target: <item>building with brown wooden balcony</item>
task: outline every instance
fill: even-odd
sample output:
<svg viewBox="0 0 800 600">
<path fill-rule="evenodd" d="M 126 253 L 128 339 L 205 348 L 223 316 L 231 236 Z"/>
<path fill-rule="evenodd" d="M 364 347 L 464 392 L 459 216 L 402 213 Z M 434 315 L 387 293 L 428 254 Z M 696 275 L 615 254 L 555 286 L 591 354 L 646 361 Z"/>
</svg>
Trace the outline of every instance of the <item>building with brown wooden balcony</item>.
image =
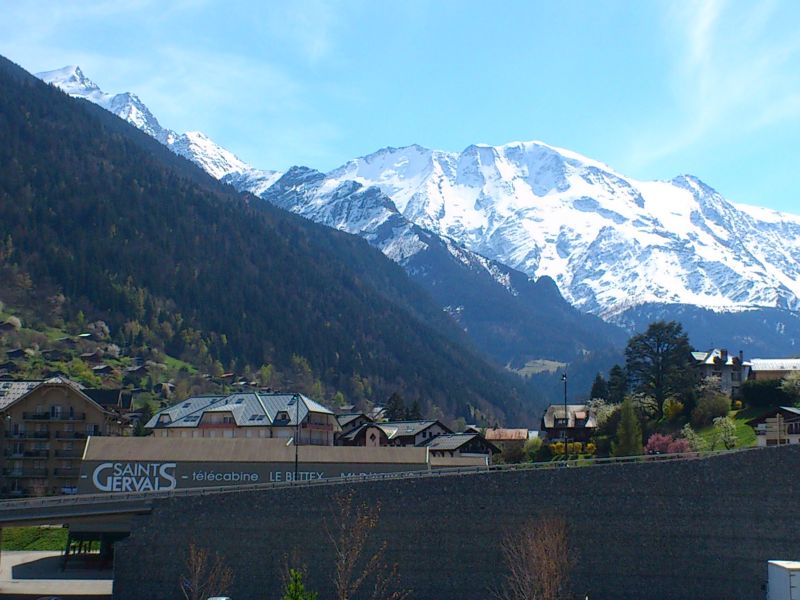
<svg viewBox="0 0 800 600">
<path fill-rule="evenodd" d="M 91 436 L 119 435 L 120 427 L 117 415 L 105 409 L 89 397 L 78 384 L 62 377 L 37 381 L 0 381 L 0 418 L 2 422 L 0 429 L 0 495 L 5 497 L 54 495 L 64 493 L 72 493 L 76 490 L 81 460 L 87 439 Z"/>
</svg>

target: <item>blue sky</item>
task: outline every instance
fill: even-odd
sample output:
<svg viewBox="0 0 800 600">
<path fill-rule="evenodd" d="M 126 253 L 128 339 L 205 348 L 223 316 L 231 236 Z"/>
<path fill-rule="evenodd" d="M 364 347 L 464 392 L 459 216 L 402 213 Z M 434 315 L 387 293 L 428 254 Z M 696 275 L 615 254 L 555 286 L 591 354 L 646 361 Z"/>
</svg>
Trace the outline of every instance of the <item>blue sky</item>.
<svg viewBox="0 0 800 600">
<path fill-rule="evenodd" d="M 800 213 L 797 175 L 800 166 L 800 1 L 782 1 L 551 1 L 401 0 L 218 2 L 207 0 L 156 0 L 53 2 L 0 0 L 0 53 L 33 72 L 77 63 L 105 92 L 135 91 L 165 126 L 179 131 L 200 130 L 256 167 L 280 169 L 299 163 L 325 170 L 382 147 L 413 144 L 458 151 L 475 142 L 498 144 L 516 140 L 540 140 L 600 159 L 626 175 L 646 179 L 665 179 L 692 172 L 732 200 Z"/>
</svg>

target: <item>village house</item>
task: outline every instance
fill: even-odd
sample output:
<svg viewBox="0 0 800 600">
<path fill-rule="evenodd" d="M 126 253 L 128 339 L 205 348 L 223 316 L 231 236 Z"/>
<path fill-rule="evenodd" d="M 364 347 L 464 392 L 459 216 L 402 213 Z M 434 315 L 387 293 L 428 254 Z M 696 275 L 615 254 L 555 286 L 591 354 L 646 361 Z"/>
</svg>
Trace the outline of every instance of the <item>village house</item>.
<svg viewBox="0 0 800 600">
<path fill-rule="evenodd" d="M 335 415 L 341 429 L 341 433 L 337 435 L 337 442 L 339 437 L 349 434 L 363 425 L 374 422 L 372 421 L 374 420 L 364 413 L 359 413 L 349 412 Z"/>
<path fill-rule="evenodd" d="M 74 492 L 77 488 L 80 463 L 87 437 L 117 435 L 121 432 L 117 415 L 97 403 L 76 383 L 61 377 L 47 380 L 27 381 L 0 381 L 0 416 L 3 425 L 0 431 L 0 469 L 2 473 L 0 492 L 3 496 L 38 496 Z"/>
<path fill-rule="evenodd" d="M 597 426 L 595 412 L 588 406 L 584 404 L 566 404 L 566 416 L 564 404 L 550 404 L 542 419 L 542 429 L 549 441 L 565 440 L 572 442 L 589 442 Z"/>
<path fill-rule="evenodd" d="M 752 363 L 744 361 L 742 351 L 737 355 L 732 355 L 725 349 L 713 349 L 708 351 L 691 352 L 695 367 L 700 377 L 706 380 L 716 381 L 721 392 L 731 398 L 736 399 L 741 396 L 741 386 L 748 378 Z"/>
<path fill-rule="evenodd" d="M 752 359 L 750 362 L 750 379 L 759 381 L 782 379 L 794 372 L 800 372 L 800 358 L 779 358 L 777 359 Z"/>
<path fill-rule="evenodd" d="M 404 447 L 409 446 L 420 446 L 439 435 L 452 433 L 452 431 L 437 420 L 411 420 L 409 421 L 382 422 L 366 423 L 344 435 L 340 438 L 342 445 L 353 446 L 369 446 L 373 447 L 388 446 Z"/>
<path fill-rule="evenodd" d="M 429 450 L 432 456 L 442 456 L 447 457 L 487 455 L 490 457 L 501 452 L 500 448 L 488 441 L 477 433 L 468 433 L 456 433 L 442 434 L 435 437 L 424 444 Z"/>
<path fill-rule="evenodd" d="M 225 396 L 218 395 L 193 397 L 157 412 L 145 426 L 155 437 L 210 438 L 282 438 L 306 445 L 334 446 L 334 435 L 341 430 L 332 411 L 301 394 L 248 391 Z"/>
<path fill-rule="evenodd" d="M 753 428 L 757 437 L 757 443 L 758 447 L 788 444 L 800 444 L 800 409 L 793 407 L 786 407 L 782 406 L 774 408 L 768 412 L 746 422 L 746 424 Z"/>
<path fill-rule="evenodd" d="M 501 452 L 506 452 L 514 448 L 522 449 L 532 433 L 527 428 L 479 428 L 476 426 L 469 426 L 464 431 L 468 433 L 477 433 L 490 443 L 499 448 Z"/>
</svg>

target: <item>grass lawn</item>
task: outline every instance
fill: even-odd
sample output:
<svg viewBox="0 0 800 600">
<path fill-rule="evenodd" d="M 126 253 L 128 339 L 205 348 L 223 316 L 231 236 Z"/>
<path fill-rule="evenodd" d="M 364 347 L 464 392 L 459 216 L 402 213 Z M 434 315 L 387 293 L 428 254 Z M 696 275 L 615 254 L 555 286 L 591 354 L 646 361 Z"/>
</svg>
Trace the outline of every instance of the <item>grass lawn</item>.
<svg viewBox="0 0 800 600">
<path fill-rule="evenodd" d="M 2 550 L 63 550 L 66 544 L 68 529 L 60 527 L 11 527 L 2 529 Z"/>
<path fill-rule="evenodd" d="M 736 428 L 736 447 L 748 447 L 756 445 L 756 435 L 754 431 L 746 422 L 761 413 L 765 409 L 760 409 L 746 408 L 748 409 L 730 411 L 729 415 L 734 421 Z M 708 444 L 713 435 L 713 426 L 708 426 L 697 431 L 698 435 Z M 725 449 L 718 440 L 716 450 Z"/>
<path fill-rule="evenodd" d="M 164 355 L 164 364 L 166 364 L 168 368 L 173 370 L 178 371 L 184 368 L 190 373 L 193 374 L 197 373 L 197 368 L 190 364 L 181 360 L 168 355 Z"/>
</svg>

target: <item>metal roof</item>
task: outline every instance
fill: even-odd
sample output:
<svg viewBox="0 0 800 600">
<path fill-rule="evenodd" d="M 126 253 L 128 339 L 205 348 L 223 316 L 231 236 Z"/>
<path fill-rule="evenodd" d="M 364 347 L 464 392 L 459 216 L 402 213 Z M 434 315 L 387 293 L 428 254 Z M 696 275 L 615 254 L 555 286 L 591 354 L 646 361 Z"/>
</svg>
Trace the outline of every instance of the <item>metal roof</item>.
<svg viewBox="0 0 800 600">
<path fill-rule="evenodd" d="M 420 445 L 426 446 L 432 450 L 456 450 L 476 438 L 480 438 L 480 435 L 476 433 L 452 433 L 439 435 Z"/>
<path fill-rule="evenodd" d="M 49 379 L 41 380 L 13 381 L 0 381 L 0 410 L 4 410 L 17 401 L 35 389 L 43 385 L 66 385 L 79 392 L 94 404 L 98 404 L 95 401 L 87 396 L 80 385 L 66 378 L 60 377 L 54 377 Z M 102 410 L 103 406 L 97 405 Z"/>
<path fill-rule="evenodd" d="M 528 430 L 525 428 L 487 428 L 484 433 L 485 439 L 492 441 L 526 441 L 528 438 Z"/>
<path fill-rule="evenodd" d="M 332 411 L 301 394 L 254 392 L 237 392 L 227 396 L 203 396 L 193 397 L 158 412 L 148 421 L 145 428 L 172 428 L 197 427 L 202 420 L 203 414 L 208 412 L 219 413 L 230 413 L 236 425 L 241 427 L 278 425 L 290 427 L 297 425 L 297 418 L 302 423 L 310 413 L 333 415 Z M 277 419 L 281 413 L 285 413 L 286 419 Z M 165 416 L 169 418 L 168 422 L 163 422 Z"/>
<path fill-rule="evenodd" d="M 800 371 L 800 359 L 796 358 L 779 358 L 777 359 L 751 359 L 751 371 Z"/>
<path fill-rule="evenodd" d="M 0 410 L 7 408 L 17 400 L 43 383 L 43 381 L 0 381 Z"/>
</svg>

